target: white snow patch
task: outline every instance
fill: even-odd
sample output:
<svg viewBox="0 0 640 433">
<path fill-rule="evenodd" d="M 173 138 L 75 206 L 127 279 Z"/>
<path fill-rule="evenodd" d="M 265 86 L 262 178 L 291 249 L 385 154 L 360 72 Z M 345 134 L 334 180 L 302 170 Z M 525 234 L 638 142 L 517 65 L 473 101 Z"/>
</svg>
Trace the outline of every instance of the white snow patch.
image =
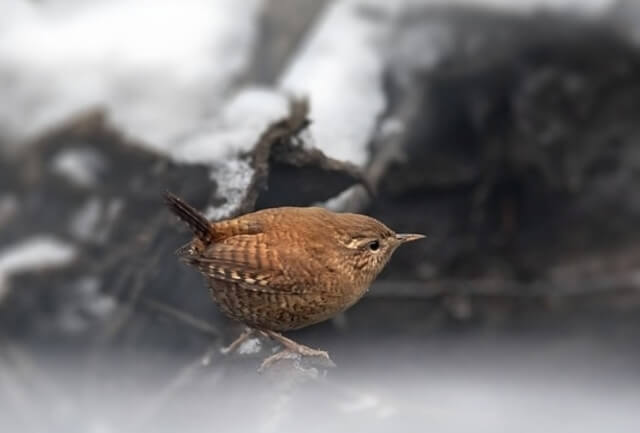
<svg viewBox="0 0 640 433">
<path fill-rule="evenodd" d="M 251 87 L 238 92 L 223 109 L 219 118 L 197 133 L 184 139 L 180 146 L 176 146 L 170 154 L 173 160 L 184 163 L 205 164 L 212 167 L 211 177 L 217 184 L 217 196 L 227 200 L 222 206 L 210 206 L 205 213 L 209 219 L 219 220 L 230 216 L 237 208 L 245 197 L 254 172 L 248 161 L 242 155 L 251 151 L 255 146 L 266 128 L 272 123 L 282 119 L 288 114 L 288 101 L 285 95 L 265 88 Z"/>
<path fill-rule="evenodd" d="M 261 341 L 257 338 L 250 338 L 243 342 L 238 349 L 238 353 L 242 355 L 247 355 L 254 354 L 258 353 L 261 349 Z"/>
<path fill-rule="evenodd" d="M 392 28 L 394 11 L 402 2 L 387 2 L 379 0 L 345 0 L 331 3 L 280 80 L 281 89 L 310 98 L 312 123 L 310 129 L 317 145 L 326 155 L 340 160 L 349 161 L 361 166 L 367 163 L 368 157 L 367 147 L 374 133 L 377 120 L 385 108 L 383 74 L 385 65 L 384 50 Z M 382 12 L 374 17 L 362 11 L 367 7 L 373 7 Z"/>
<path fill-rule="evenodd" d="M 324 202 L 315 203 L 314 205 L 323 207 L 334 212 L 357 212 L 362 210 L 358 207 L 360 203 L 356 200 L 354 200 L 354 197 L 357 192 L 363 186 L 359 185 L 355 185 L 348 188 Z"/>
<path fill-rule="evenodd" d="M 180 145 L 173 150 L 172 156 L 175 160 L 183 162 L 215 165 L 226 159 L 234 158 L 242 153 L 251 151 L 268 125 L 285 117 L 288 113 L 288 101 L 284 95 L 268 89 L 256 87 L 244 89 L 236 94 L 225 106 L 220 116 L 195 134 L 184 139 Z"/>
<path fill-rule="evenodd" d="M 105 170 L 107 165 L 103 156 L 95 150 L 90 148 L 78 148 L 76 149 L 66 149 L 59 152 L 53 157 L 52 166 L 52 170 L 57 174 L 66 178 L 71 182 L 81 187 L 89 188 L 93 186 L 97 183 L 99 174 Z"/>
<path fill-rule="evenodd" d="M 212 171 L 212 179 L 216 181 L 217 185 L 217 195 L 227 200 L 222 206 L 211 206 L 205 211 L 205 215 L 210 219 L 215 221 L 227 218 L 238 208 L 248 191 L 248 187 L 252 179 L 254 171 L 247 161 L 240 159 L 231 159 L 220 164 Z"/>
<path fill-rule="evenodd" d="M 0 45 L 0 84 L 4 102 L 0 106 L 0 130 L 14 140 L 24 140 L 88 107 L 102 105 L 107 107 L 115 124 L 129 134 L 155 148 L 166 149 L 181 137 L 207 124 L 226 91 L 245 69 L 250 59 L 262 1 L 209 0 L 97 0 L 78 2 L 26 2 L 22 0 L 2 0 L 0 6 Z"/>
<path fill-rule="evenodd" d="M 43 235 L 34 237 L 0 251 L 0 302 L 8 291 L 8 280 L 12 275 L 29 271 L 64 266 L 71 262 L 76 256 L 76 249 L 71 245 L 50 236 Z"/>
</svg>

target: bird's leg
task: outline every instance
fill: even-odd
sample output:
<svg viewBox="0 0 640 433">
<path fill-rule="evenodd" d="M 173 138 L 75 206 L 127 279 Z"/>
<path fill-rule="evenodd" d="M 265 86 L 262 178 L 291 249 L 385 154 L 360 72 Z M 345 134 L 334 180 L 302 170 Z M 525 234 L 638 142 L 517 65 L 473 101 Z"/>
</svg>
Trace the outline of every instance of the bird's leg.
<svg viewBox="0 0 640 433">
<path fill-rule="evenodd" d="M 245 329 L 239 337 L 226 347 L 222 348 L 221 352 L 226 355 L 234 351 L 243 343 L 253 335 L 255 331 L 254 329 L 247 327 Z"/>
<path fill-rule="evenodd" d="M 314 349 L 296 342 L 286 337 L 279 333 L 272 331 L 266 330 L 268 331 L 263 331 L 268 337 L 276 341 L 282 345 L 286 349 L 292 352 L 297 353 L 304 356 L 320 356 L 329 359 L 328 353 L 325 351 Z"/>
<path fill-rule="evenodd" d="M 292 354 L 297 354 L 302 356 L 317 357 L 324 358 L 329 366 L 332 367 L 336 365 L 331 359 L 328 352 L 312 348 L 298 343 L 290 339 L 285 337 L 281 334 L 270 330 L 260 330 L 259 333 L 276 341 L 282 345 L 285 349 L 265 359 L 259 369 L 261 371 L 268 367 L 278 360 L 290 358 Z"/>
</svg>

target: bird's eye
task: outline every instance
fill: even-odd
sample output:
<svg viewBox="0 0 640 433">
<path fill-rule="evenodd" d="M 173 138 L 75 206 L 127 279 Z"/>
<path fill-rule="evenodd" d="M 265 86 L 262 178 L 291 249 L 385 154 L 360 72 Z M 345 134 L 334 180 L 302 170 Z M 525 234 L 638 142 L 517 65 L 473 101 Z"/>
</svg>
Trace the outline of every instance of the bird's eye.
<svg viewBox="0 0 640 433">
<path fill-rule="evenodd" d="M 371 251 L 375 251 L 379 250 L 380 244 L 378 240 L 373 240 L 375 241 L 371 241 L 368 245 L 368 247 Z"/>
</svg>

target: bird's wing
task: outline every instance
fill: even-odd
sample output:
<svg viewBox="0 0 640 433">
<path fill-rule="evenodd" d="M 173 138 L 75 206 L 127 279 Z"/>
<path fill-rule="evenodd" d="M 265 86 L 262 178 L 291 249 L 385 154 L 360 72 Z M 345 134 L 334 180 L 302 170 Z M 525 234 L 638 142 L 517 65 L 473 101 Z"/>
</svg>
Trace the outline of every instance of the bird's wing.
<svg viewBox="0 0 640 433">
<path fill-rule="evenodd" d="M 309 260 L 304 260 L 305 252 L 290 245 L 283 247 L 283 243 L 270 242 L 268 237 L 263 233 L 232 236 L 220 242 L 211 244 L 203 251 L 183 254 L 183 259 L 198 269 L 209 278 L 242 284 L 246 289 L 269 293 L 284 293 L 301 294 L 314 286 L 315 276 L 311 269 L 311 264 Z"/>
</svg>

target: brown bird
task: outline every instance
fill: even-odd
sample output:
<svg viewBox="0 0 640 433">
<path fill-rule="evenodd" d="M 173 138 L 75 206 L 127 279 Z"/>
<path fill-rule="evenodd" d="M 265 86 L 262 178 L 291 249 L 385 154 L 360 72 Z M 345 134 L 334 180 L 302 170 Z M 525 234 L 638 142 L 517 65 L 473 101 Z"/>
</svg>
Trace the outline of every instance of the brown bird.
<svg viewBox="0 0 640 433">
<path fill-rule="evenodd" d="M 301 345 L 281 335 L 280 332 L 298 329 L 324 321 L 347 309 L 361 298 L 399 245 L 425 237 L 418 234 L 397 234 L 376 219 L 363 215 L 347 213 L 335 213 L 319 207 L 284 207 L 261 210 L 235 218 L 216 222 L 209 222 L 204 215 L 173 194 L 166 192 L 165 199 L 170 210 L 189 226 L 196 237 L 176 252 L 182 260 L 196 268 L 207 278 L 211 296 L 227 316 L 246 325 L 248 329 L 226 350 L 232 350 L 255 332 L 277 341 L 286 349 L 264 360 L 261 369 L 277 360 L 295 353 L 305 356 L 322 356 L 332 365 L 327 352 Z"/>
</svg>

